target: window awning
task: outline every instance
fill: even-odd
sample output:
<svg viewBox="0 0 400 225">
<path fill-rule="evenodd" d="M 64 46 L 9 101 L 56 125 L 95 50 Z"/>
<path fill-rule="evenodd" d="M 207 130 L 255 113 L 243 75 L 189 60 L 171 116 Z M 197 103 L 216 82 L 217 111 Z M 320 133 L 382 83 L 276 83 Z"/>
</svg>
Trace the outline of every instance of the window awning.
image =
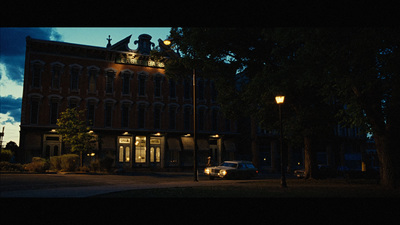
<svg viewBox="0 0 400 225">
<path fill-rule="evenodd" d="M 183 150 L 193 150 L 194 146 L 194 144 L 193 137 L 181 137 L 182 142 L 183 146 Z"/>
</svg>

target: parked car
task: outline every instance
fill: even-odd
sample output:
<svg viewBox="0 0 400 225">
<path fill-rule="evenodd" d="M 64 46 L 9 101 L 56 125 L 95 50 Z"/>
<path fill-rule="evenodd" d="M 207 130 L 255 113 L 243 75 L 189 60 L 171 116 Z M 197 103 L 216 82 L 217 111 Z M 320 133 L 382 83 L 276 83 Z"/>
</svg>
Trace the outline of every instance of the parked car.
<svg viewBox="0 0 400 225">
<path fill-rule="evenodd" d="M 258 171 L 252 163 L 253 162 L 247 161 L 224 161 L 220 166 L 212 167 L 206 167 L 204 170 L 204 174 L 209 176 L 209 179 L 212 180 L 215 178 L 238 179 L 252 178 L 258 175 Z"/>
</svg>

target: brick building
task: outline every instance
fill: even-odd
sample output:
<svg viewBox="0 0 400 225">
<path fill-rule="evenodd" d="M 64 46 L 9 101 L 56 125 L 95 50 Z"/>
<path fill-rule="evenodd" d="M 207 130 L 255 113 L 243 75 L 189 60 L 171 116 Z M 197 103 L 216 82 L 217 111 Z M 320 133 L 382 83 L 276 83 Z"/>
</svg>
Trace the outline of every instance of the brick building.
<svg viewBox="0 0 400 225">
<path fill-rule="evenodd" d="M 116 167 L 135 168 L 141 167 L 152 168 L 176 168 L 193 167 L 193 127 L 192 76 L 188 75 L 187 79 L 175 80 L 166 78 L 163 61 L 175 53 L 159 40 L 156 49 L 150 35 L 143 34 L 133 43 L 139 45 L 135 51 L 128 47 L 131 35 L 112 45 L 110 37 L 106 47 L 98 47 L 67 43 L 26 38 L 26 48 L 24 82 L 21 116 L 20 146 L 24 154 L 24 162 L 30 162 L 33 156 L 46 157 L 68 153 L 68 148 L 56 132 L 58 115 L 68 108 L 76 107 L 80 110 L 85 109 L 87 124 L 98 138 L 98 142 L 92 156 L 98 158 L 109 157 L 113 159 Z M 277 132 L 264 130 L 252 125 L 249 118 L 242 118 L 235 122 L 224 117 L 216 101 L 217 93 L 212 80 L 197 78 L 197 138 L 199 167 L 205 166 L 209 155 L 216 164 L 225 160 L 240 159 L 252 160 L 251 150 L 252 142 L 256 142 L 259 149 L 260 169 L 279 170 L 280 160 Z M 339 125 L 335 130 L 335 139 L 330 142 L 323 142 L 318 149 L 317 157 L 318 163 L 334 166 L 343 165 L 357 167 L 361 166 L 361 155 L 364 151 L 365 138 L 357 128 L 343 128 Z M 293 148 L 289 146 L 289 167 L 294 168 L 304 162 L 304 152 L 302 148 Z M 152 48 L 166 55 L 163 60 L 154 61 L 150 58 Z M 255 131 L 257 139 L 251 136 Z"/>
<path fill-rule="evenodd" d="M 165 77 L 163 60 L 153 61 L 149 53 L 154 45 L 149 34 L 141 34 L 134 43 L 139 45 L 136 50 L 129 49 L 130 36 L 112 45 L 109 37 L 106 48 L 52 41 L 40 40 L 26 37 L 25 73 L 21 117 L 20 146 L 24 153 L 25 162 L 29 162 L 34 156 L 46 157 L 68 153 L 68 148 L 62 141 L 61 137 L 55 132 L 57 119 L 60 113 L 70 108 L 86 109 L 87 124 L 99 140 L 93 155 L 99 158 L 107 156 L 113 158 L 117 167 L 159 167 L 159 168 L 192 166 L 193 133 L 192 110 L 192 83 L 191 76 L 184 80 L 172 80 Z M 235 121 L 224 118 L 217 103 L 213 81 L 200 78 L 197 83 L 198 157 L 199 166 L 205 165 L 208 156 L 212 156 L 216 162 L 233 159 L 236 148 L 233 140 L 237 134 Z M 165 53 L 165 59 L 171 54 L 176 54 L 159 40 L 157 49 Z"/>
</svg>

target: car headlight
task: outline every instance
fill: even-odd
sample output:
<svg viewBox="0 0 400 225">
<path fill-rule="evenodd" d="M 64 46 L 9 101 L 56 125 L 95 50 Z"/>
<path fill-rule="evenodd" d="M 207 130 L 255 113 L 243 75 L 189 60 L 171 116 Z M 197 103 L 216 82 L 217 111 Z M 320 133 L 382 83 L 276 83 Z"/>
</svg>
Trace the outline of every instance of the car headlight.
<svg viewBox="0 0 400 225">
<path fill-rule="evenodd" d="M 226 170 L 220 170 L 220 175 L 224 176 L 228 173 L 227 172 Z"/>
<path fill-rule="evenodd" d="M 209 173 L 210 175 L 210 169 L 209 168 L 205 168 L 204 173 L 208 175 Z"/>
</svg>

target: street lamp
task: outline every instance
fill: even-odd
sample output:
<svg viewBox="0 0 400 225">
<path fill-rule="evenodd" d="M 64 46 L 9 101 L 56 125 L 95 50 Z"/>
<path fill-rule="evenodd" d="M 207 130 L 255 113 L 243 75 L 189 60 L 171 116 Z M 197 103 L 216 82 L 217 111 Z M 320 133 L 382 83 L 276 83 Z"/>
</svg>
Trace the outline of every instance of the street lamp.
<svg viewBox="0 0 400 225">
<path fill-rule="evenodd" d="M 282 130 L 283 132 L 282 123 L 282 115 L 281 106 L 284 102 L 285 96 L 276 96 L 275 99 L 279 107 L 279 111 L 280 129 L 280 142 L 281 160 L 281 187 L 286 188 L 287 186 L 285 172 L 284 160 L 283 147 L 283 139 Z"/>
<path fill-rule="evenodd" d="M 196 72 L 194 67 L 193 69 L 193 138 L 194 142 L 193 153 L 193 157 L 194 181 L 197 182 L 198 182 L 198 178 L 197 159 L 197 138 L 196 133 L 197 129 L 196 122 Z M 168 46 L 172 44 L 172 38 L 170 38 L 163 41 L 164 46 L 165 45 Z"/>
<path fill-rule="evenodd" d="M 172 39 L 167 39 L 163 41 L 164 45 L 168 46 L 172 44 Z"/>
</svg>

